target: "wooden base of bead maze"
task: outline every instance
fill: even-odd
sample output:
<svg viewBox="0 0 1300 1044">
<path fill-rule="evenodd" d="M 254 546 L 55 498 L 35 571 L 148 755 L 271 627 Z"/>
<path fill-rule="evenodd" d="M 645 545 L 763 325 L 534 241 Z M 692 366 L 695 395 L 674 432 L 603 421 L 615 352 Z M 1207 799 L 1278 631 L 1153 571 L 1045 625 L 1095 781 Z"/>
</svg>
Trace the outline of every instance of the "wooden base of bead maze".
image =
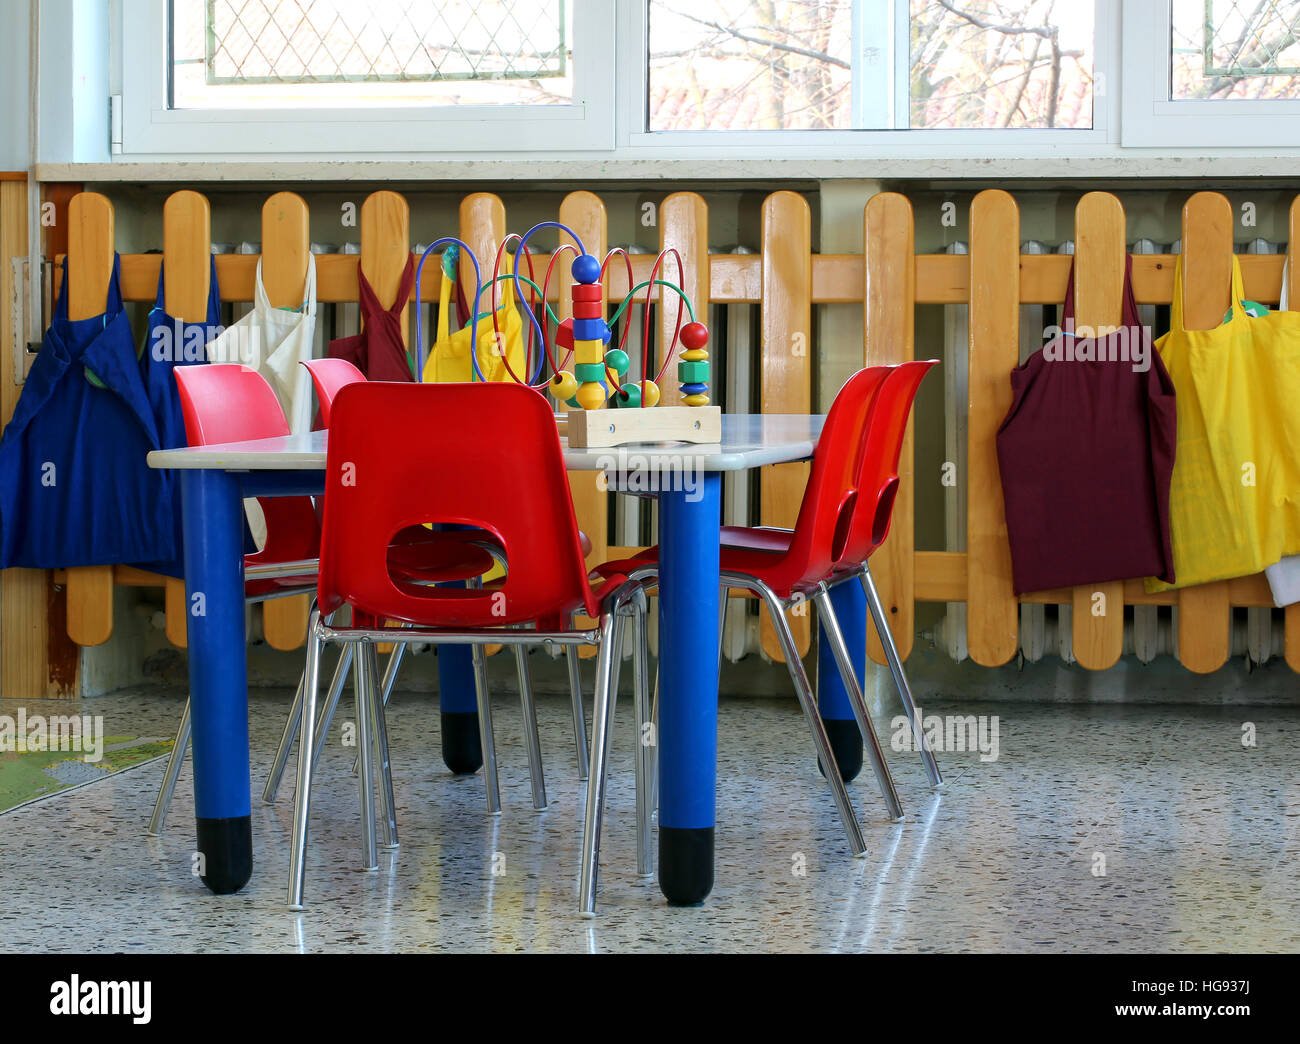
<svg viewBox="0 0 1300 1044">
<path fill-rule="evenodd" d="M 567 435 L 570 448 L 587 449 L 613 447 L 630 443 L 679 442 L 702 444 L 715 444 L 721 442 L 721 409 L 717 406 L 658 406 L 644 409 L 604 408 L 590 411 L 572 408 L 567 415 Z"/>
</svg>

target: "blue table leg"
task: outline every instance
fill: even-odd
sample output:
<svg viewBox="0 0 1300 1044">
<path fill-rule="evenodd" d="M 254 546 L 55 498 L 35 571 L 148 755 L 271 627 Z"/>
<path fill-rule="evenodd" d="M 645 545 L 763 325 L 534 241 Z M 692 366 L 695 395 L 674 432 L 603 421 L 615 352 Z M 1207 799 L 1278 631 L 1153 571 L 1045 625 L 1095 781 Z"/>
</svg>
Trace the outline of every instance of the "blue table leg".
<svg viewBox="0 0 1300 1044">
<path fill-rule="evenodd" d="M 252 876 L 252 856 L 249 746 L 242 534 L 244 517 L 239 480 L 221 471 L 187 470 L 179 471 L 182 490 L 193 757 L 197 843 L 200 877 L 217 895 L 237 892 Z"/>
<path fill-rule="evenodd" d="M 660 610 L 659 646 L 661 689 L 659 712 L 659 886 L 671 905 L 696 905 L 713 890 L 718 696 L 716 661 L 717 656 L 721 475 L 709 472 L 693 490 L 669 491 L 660 494 L 659 533 L 661 553 L 659 582 Z"/>
<path fill-rule="evenodd" d="M 449 770 L 458 774 L 470 774 L 476 772 L 483 763 L 478 723 L 476 691 L 471 646 L 438 646 L 437 657 L 443 761 Z"/>
<path fill-rule="evenodd" d="M 861 734 L 829 643 L 819 626 L 817 685 L 820 712 L 843 779 L 852 781 L 861 770 L 863 755 Z M 831 588 L 830 597 L 844 636 L 860 685 L 865 685 L 867 604 L 860 584 L 846 581 Z"/>
</svg>

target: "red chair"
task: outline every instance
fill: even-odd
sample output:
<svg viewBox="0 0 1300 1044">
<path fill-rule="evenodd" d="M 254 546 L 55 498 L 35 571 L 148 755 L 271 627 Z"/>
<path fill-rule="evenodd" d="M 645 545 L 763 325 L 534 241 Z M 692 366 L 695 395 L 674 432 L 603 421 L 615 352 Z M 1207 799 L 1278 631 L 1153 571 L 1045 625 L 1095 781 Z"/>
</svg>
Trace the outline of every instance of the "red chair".
<svg viewBox="0 0 1300 1044">
<path fill-rule="evenodd" d="M 836 562 L 834 575 L 820 587 L 818 604 L 835 633 L 831 640 L 842 647 L 842 636 L 826 588 L 856 576 L 861 583 L 885 656 L 932 786 L 943 786 L 943 779 L 919 719 L 919 715 L 867 559 L 885 542 L 892 519 L 892 510 L 899 483 L 897 471 L 906 428 L 920 384 L 938 360 L 915 360 L 896 366 L 880 388 L 856 482 L 859 491 L 858 502 L 842 554 Z"/>
<path fill-rule="evenodd" d="M 419 641 L 437 644 L 598 644 L 597 700 L 605 701 L 621 641 L 622 619 L 632 614 L 639 635 L 644 635 L 644 601 L 636 584 L 615 573 L 592 585 L 584 561 L 555 420 L 549 406 L 535 391 L 512 384 L 415 384 L 370 382 L 343 387 L 332 405 L 317 602 L 310 616 L 302 720 L 314 720 L 320 657 L 326 642 L 358 643 L 358 673 L 368 691 L 376 730 L 384 730 L 383 709 L 375 689 L 375 643 Z M 426 523 L 471 526 L 491 532 L 506 554 L 507 575 L 476 588 L 431 587 L 410 582 L 390 569 L 386 551 L 392 536 L 404 527 Z M 303 727 L 288 888 L 289 907 L 302 908 L 312 764 L 310 730 Z M 344 605 L 351 606 L 353 623 L 344 629 L 330 626 L 324 618 Z M 569 622 L 579 612 L 600 620 L 595 630 L 576 630 Z M 360 735 L 361 776 L 369 777 L 369 736 Z M 375 864 L 373 830 L 366 839 L 368 864 Z M 431 420 L 436 421 L 439 438 L 426 438 Z M 637 672 L 640 699 L 644 698 L 643 669 Z M 344 462 L 357 480 L 345 483 Z M 405 623 L 401 629 L 383 625 L 390 619 Z"/>
<path fill-rule="evenodd" d="M 856 488 L 855 502 L 848 529 L 831 574 L 821 581 L 813 597 L 843 676 L 848 652 L 829 594 L 829 588 L 848 579 L 859 578 L 897 690 L 933 787 L 942 786 L 942 777 L 921 725 L 914 700 L 868 564 L 869 556 L 882 545 L 888 534 L 899 478 L 897 470 L 906 428 L 919 386 L 937 360 L 913 360 L 890 368 L 876 396 L 853 483 Z M 725 527 L 723 533 L 724 545 L 777 553 L 786 549 L 793 537 L 790 529 Z M 851 673 L 850 693 L 858 685 L 855 671 Z"/>
<path fill-rule="evenodd" d="M 320 407 L 320 413 L 324 428 L 329 429 L 334 399 L 343 387 L 368 380 L 351 362 L 340 359 L 302 361 L 310 373 Z M 516 647 L 516 669 L 526 727 L 526 745 L 536 808 L 546 807 L 544 778 L 531 684 L 525 650 Z M 587 780 L 589 771 L 585 721 L 577 650 L 570 648 L 566 652 L 579 780 Z M 411 546 L 410 556 L 418 556 L 420 542 L 436 539 L 450 541 L 469 541 L 487 549 L 500 561 L 504 552 L 487 534 L 480 531 L 444 531 L 436 535 L 421 525 L 402 529 L 394 542 Z M 489 793 L 496 794 L 496 770 L 493 742 L 484 742 L 485 778 L 490 781 Z M 473 650 L 475 674 L 480 692 L 487 693 L 485 651 L 476 645 Z M 332 701 L 327 701 L 324 712 L 327 722 L 332 716 L 337 699 L 336 695 Z M 584 555 L 591 554 L 591 544 L 586 535 L 579 532 Z M 489 811 L 499 811 L 499 799 L 489 797 Z M 398 550 L 389 556 L 410 565 Z M 391 684 L 384 688 L 383 701 L 387 705 Z M 394 651 L 399 663 L 404 646 L 399 646 Z M 344 655 L 351 656 L 351 646 L 345 646 Z"/>
<path fill-rule="evenodd" d="M 275 393 L 256 371 L 238 364 L 178 367 L 175 371 L 189 446 L 196 446 L 287 436 L 291 434 Z M 261 551 L 244 556 L 246 601 L 253 602 L 309 593 L 316 584 L 320 531 L 311 497 L 257 498 L 266 522 L 266 539 Z M 460 579 L 480 575 L 493 565 L 488 553 L 472 548 L 439 551 L 440 558 L 426 554 L 420 565 L 440 579 Z M 160 833 L 190 738 L 190 709 L 188 700 L 149 827 L 150 834 Z M 301 679 L 281 746 L 285 759 L 296 730 L 302 687 Z M 330 690 L 340 692 L 346 679 L 348 664 L 341 659 Z"/>
<path fill-rule="evenodd" d="M 865 854 L 865 843 L 789 625 L 784 611 L 817 593 L 819 582 L 830 575 L 847 539 L 857 500 L 856 482 L 862 448 L 878 392 L 890 371 L 886 366 L 860 370 L 844 385 L 830 408 L 813 459 L 809 478 L 794 530 L 724 528 L 720 560 L 722 586 L 747 590 L 765 601 L 784 651 L 786 663 L 854 855 Z M 893 819 L 902 816 L 901 806 L 869 718 L 862 694 L 849 664 L 845 685 Z M 654 546 L 631 560 L 608 563 L 606 570 L 647 581 L 657 574 L 658 548 Z M 596 755 L 606 738 L 593 732 L 592 792 L 597 803 L 603 801 L 604 782 Z M 638 792 L 638 832 L 648 831 L 650 796 Z M 594 874 L 596 852 L 584 849 L 583 866 Z M 846 665 L 839 663 L 842 676 Z"/>
</svg>

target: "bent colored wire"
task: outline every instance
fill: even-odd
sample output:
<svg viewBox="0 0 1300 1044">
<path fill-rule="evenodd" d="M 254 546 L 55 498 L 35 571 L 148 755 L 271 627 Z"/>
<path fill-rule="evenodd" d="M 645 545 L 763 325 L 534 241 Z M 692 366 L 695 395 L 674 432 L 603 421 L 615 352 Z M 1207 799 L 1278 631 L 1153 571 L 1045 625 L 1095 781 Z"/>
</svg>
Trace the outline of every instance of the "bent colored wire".
<svg viewBox="0 0 1300 1044">
<path fill-rule="evenodd" d="M 471 248 L 463 241 L 455 237 L 442 237 L 428 246 L 422 255 L 416 271 L 414 300 L 416 316 L 416 363 L 417 367 L 416 380 L 422 382 L 423 376 L 422 301 L 420 292 L 422 271 L 425 262 L 431 253 L 441 246 L 453 245 L 468 256 L 474 267 L 476 283 L 472 314 L 477 317 L 482 289 L 481 269 L 478 260 Z M 478 366 L 472 332 L 470 354 L 472 366 L 480 381 L 485 380 Z M 476 331 L 476 325 L 470 328 Z"/>
</svg>

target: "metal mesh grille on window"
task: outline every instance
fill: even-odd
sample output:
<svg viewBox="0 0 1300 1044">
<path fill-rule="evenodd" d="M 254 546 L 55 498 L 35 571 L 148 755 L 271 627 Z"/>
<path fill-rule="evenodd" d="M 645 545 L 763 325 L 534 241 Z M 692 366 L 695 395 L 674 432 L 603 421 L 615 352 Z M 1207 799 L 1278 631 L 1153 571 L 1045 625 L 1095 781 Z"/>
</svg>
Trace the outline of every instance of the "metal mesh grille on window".
<svg viewBox="0 0 1300 1044">
<path fill-rule="evenodd" d="M 385 0 L 364 4 L 333 0 L 206 0 L 206 81 L 211 84 L 381 82 L 457 80 L 539 79 L 566 75 L 565 0 L 457 0 L 448 3 L 425 0 Z"/>
<path fill-rule="evenodd" d="M 1238 79 L 1250 77 L 1300 75 L 1300 0 L 1203 0 L 1201 25 L 1197 25 L 1190 16 L 1174 20 L 1174 47 L 1176 51 L 1199 52 L 1205 76 Z"/>
</svg>

